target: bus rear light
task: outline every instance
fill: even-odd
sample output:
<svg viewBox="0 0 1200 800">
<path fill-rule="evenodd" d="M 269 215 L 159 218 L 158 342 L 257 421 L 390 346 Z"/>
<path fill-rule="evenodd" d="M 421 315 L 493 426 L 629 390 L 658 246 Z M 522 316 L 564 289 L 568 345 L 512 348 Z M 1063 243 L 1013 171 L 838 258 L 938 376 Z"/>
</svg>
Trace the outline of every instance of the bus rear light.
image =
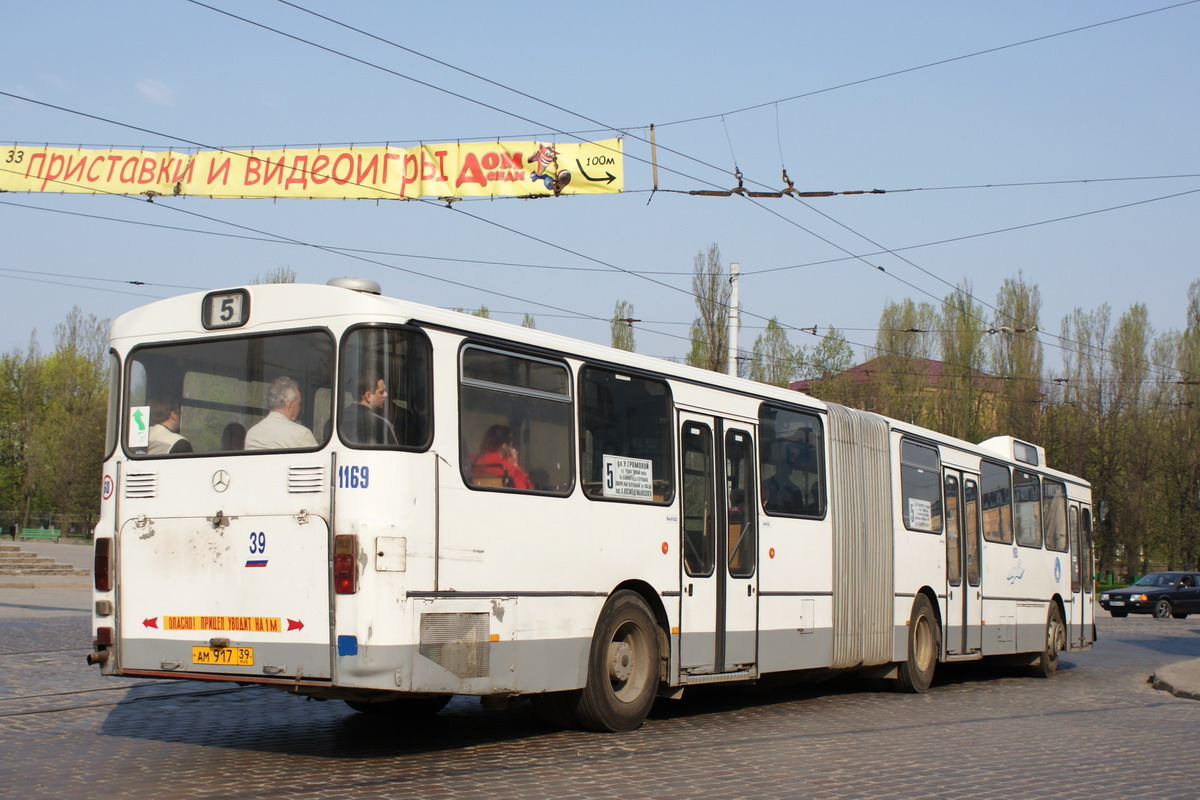
<svg viewBox="0 0 1200 800">
<path fill-rule="evenodd" d="M 113 642 L 113 627 L 103 626 L 96 629 L 96 637 L 95 644 L 99 646 L 112 646 Z"/>
<path fill-rule="evenodd" d="M 354 594 L 357 590 L 355 556 L 357 552 L 357 536 L 352 534 L 338 534 L 334 538 L 333 575 L 335 594 Z"/>
<path fill-rule="evenodd" d="M 112 560 L 111 556 L 113 539 L 109 538 L 97 538 L 94 544 L 94 587 L 96 591 L 106 592 L 112 590 L 112 579 L 111 572 Z"/>
</svg>

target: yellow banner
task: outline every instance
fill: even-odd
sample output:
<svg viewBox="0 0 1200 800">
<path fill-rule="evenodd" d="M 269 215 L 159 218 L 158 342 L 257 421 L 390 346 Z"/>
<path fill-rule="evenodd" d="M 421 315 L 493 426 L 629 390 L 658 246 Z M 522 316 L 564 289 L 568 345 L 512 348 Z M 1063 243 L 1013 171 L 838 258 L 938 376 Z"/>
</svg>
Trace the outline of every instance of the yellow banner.
<svg viewBox="0 0 1200 800">
<path fill-rule="evenodd" d="M 202 150 L 195 152 L 74 149 L 67 148 L 7 146 L 0 147 L 0 191 L 25 192 L 134 194 L 226 198 L 286 198 L 379 199 L 444 198 L 616 193 L 623 190 L 623 139 L 556 144 L 538 141 L 481 143 L 430 144 L 407 148 L 384 146 L 240 151 Z"/>
<path fill-rule="evenodd" d="M 277 633 L 281 631 L 281 622 L 280 618 L 266 617 L 226 616 L 222 615 L 212 616 L 176 616 L 163 616 L 163 630 L 201 630 L 263 632 Z"/>
</svg>

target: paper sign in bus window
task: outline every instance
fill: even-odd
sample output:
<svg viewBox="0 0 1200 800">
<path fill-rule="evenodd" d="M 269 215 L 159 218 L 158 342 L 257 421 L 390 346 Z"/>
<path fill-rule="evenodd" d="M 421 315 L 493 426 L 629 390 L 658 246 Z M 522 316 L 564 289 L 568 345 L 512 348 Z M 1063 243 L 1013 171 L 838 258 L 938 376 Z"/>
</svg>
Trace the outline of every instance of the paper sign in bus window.
<svg viewBox="0 0 1200 800">
<path fill-rule="evenodd" d="M 149 441 L 149 406 L 135 406 L 130 408 L 128 426 L 128 443 L 130 447 L 148 447 Z"/>
<path fill-rule="evenodd" d="M 931 505 L 930 501 L 914 498 L 909 498 L 909 527 L 915 529 L 928 530 L 932 530 L 932 522 Z"/>
<path fill-rule="evenodd" d="M 604 496 L 609 497 L 653 500 L 652 465 L 651 460 L 616 456 L 603 454 L 604 480 Z"/>
</svg>

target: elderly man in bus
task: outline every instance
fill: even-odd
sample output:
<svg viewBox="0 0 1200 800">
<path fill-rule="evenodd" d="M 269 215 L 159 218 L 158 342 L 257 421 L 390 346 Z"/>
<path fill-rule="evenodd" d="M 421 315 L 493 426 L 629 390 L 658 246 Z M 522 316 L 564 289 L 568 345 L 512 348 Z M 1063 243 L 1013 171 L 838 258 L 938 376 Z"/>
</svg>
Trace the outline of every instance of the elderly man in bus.
<svg viewBox="0 0 1200 800">
<path fill-rule="evenodd" d="M 302 397 L 298 384 L 290 377 L 280 377 L 271 384 L 267 397 L 270 413 L 246 432 L 245 450 L 266 450 L 312 448 L 318 444 L 311 431 L 295 421 L 300 414 Z"/>
</svg>

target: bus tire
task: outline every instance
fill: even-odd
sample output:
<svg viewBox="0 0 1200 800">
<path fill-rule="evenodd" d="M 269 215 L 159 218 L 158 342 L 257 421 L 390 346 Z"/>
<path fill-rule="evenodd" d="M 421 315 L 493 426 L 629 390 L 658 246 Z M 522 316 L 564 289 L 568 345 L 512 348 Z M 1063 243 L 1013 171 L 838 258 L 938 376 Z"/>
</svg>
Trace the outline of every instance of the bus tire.
<svg viewBox="0 0 1200 800">
<path fill-rule="evenodd" d="M 344 700 L 346 704 L 355 711 L 371 717 L 376 717 L 419 718 L 432 716 L 444 708 L 452 698 L 452 695 L 432 695 L 428 696 L 402 697 L 390 700 L 373 701 Z"/>
<path fill-rule="evenodd" d="M 940 652 L 940 627 L 928 597 L 919 593 L 914 601 L 908 628 L 908 651 L 906 660 L 900 663 L 895 687 L 900 691 L 910 693 L 922 693 L 928 690 L 933 678 Z"/>
<path fill-rule="evenodd" d="M 1066 632 L 1061 613 L 1056 603 L 1051 603 L 1047 617 L 1046 630 L 1042 652 L 1032 666 L 1032 674 L 1038 678 L 1047 679 L 1053 676 L 1057 669 L 1059 661 L 1059 652 L 1066 647 Z"/>
<path fill-rule="evenodd" d="M 645 600 L 634 591 L 622 590 L 611 596 L 600 614 L 590 649 L 586 684 L 579 697 L 576 719 L 586 729 L 607 732 L 629 731 L 640 727 L 651 707 L 657 694 L 659 679 L 659 633 L 655 619 Z"/>
</svg>

